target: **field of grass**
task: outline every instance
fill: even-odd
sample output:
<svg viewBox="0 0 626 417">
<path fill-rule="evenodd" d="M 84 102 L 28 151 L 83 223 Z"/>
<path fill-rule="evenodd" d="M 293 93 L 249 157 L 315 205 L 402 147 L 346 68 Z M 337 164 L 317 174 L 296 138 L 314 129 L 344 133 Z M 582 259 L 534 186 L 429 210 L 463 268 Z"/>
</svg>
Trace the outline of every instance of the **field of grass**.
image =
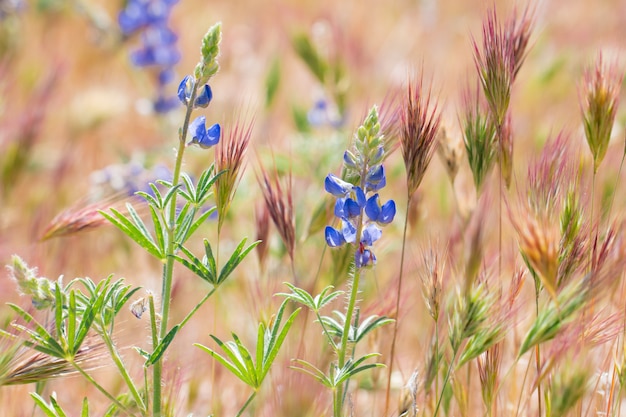
<svg viewBox="0 0 626 417">
<path fill-rule="evenodd" d="M 8 265 L 0 281 L 0 415 L 5 416 L 162 416 L 619 416 L 626 403 L 626 262 L 624 172 L 626 149 L 625 70 L 626 2 L 619 0 L 522 3 L 444 0 L 340 1 L 0 0 L 0 264 Z M 216 130 L 195 130 L 197 115 L 222 128 L 217 146 L 204 146 Z M 208 84 L 213 94 L 209 107 L 192 105 Z M 133 212 L 146 226 L 145 233 L 123 226 Z M 133 27 L 133 10 L 150 11 L 152 18 Z M 198 220 L 187 237 L 183 217 L 192 210 Z M 203 198 L 193 191 L 215 175 Z M 160 206 L 157 197 L 169 192 L 175 197 Z M 164 65 L 137 66 L 142 59 Z M 187 87 L 178 83 L 194 73 Z"/>
</svg>

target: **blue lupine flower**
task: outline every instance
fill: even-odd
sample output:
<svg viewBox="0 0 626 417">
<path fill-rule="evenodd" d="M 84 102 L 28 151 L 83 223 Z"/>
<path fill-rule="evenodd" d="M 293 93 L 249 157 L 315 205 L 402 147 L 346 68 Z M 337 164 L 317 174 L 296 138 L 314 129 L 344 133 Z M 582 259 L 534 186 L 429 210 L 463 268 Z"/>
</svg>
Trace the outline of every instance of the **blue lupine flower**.
<svg viewBox="0 0 626 417">
<path fill-rule="evenodd" d="M 386 178 L 383 165 L 378 165 L 370 169 L 366 177 L 366 184 L 368 189 L 372 191 L 378 191 L 386 186 Z"/>
<path fill-rule="evenodd" d="M 346 171 L 350 178 L 356 177 L 356 186 L 331 174 L 327 176 L 324 184 L 325 190 L 337 198 L 334 209 L 335 216 L 341 220 L 341 226 L 339 230 L 329 226 L 325 230 L 325 238 L 328 245 L 332 247 L 338 247 L 346 243 L 357 245 L 355 252 L 355 264 L 357 268 L 372 266 L 376 263 L 376 257 L 371 248 L 376 241 L 382 237 L 382 231 L 380 227 L 390 223 L 396 215 L 396 206 L 394 201 L 390 200 L 381 205 L 378 191 L 386 185 L 386 176 L 382 162 L 384 158 L 384 147 L 380 146 L 381 138 L 377 112 L 375 106 L 370 112 L 363 125 L 359 127 L 355 136 L 357 142 L 354 148 L 356 152 L 346 151 L 343 156 Z"/>
<path fill-rule="evenodd" d="M 166 113 L 178 107 L 179 103 L 176 97 L 163 95 L 161 92 L 153 103 L 153 108 L 155 112 L 160 113 Z"/>
<path fill-rule="evenodd" d="M 332 174 L 329 174 L 325 180 L 325 190 L 334 196 L 339 197 L 343 197 L 351 191 L 354 186 L 348 182 L 344 181 Z"/>
<path fill-rule="evenodd" d="M 192 93 L 193 87 L 195 80 L 191 75 L 188 75 L 183 78 L 179 85 L 177 95 L 179 100 L 185 105 L 187 105 Z"/>
<path fill-rule="evenodd" d="M 341 246 L 346 242 L 343 236 L 342 232 L 335 229 L 328 225 L 325 229 L 325 237 L 327 244 L 331 247 L 337 247 Z"/>
<path fill-rule="evenodd" d="M 396 210 L 396 206 L 394 201 L 390 200 L 381 206 L 379 199 L 379 195 L 375 194 L 367 200 L 365 207 L 365 212 L 369 219 L 375 222 L 382 224 L 388 224 L 392 221 L 395 216 Z"/>
<path fill-rule="evenodd" d="M 209 104 L 213 97 L 211 87 L 207 84 L 200 88 L 197 96 L 194 103 L 194 107 L 199 107 L 206 108 Z"/>
<path fill-rule="evenodd" d="M 359 248 L 355 255 L 355 267 L 359 268 L 371 266 L 375 264 L 377 260 L 373 252 L 369 249 Z"/>
<path fill-rule="evenodd" d="M 215 145 L 219 142 L 221 134 L 221 129 L 220 125 L 216 123 L 206 130 L 206 120 L 205 116 L 199 116 L 190 124 L 189 129 L 193 139 L 187 144 L 196 144 L 205 149 L 209 148 Z"/>
<path fill-rule="evenodd" d="M 121 31 L 128 36 L 141 31 L 141 46 L 130 54 L 131 62 L 138 67 L 155 67 L 159 69 L 157 78 L 158 98 L 153 104 L 155 112 L 165 112 L 175 108 L 176 104 L 165 92 L 165 88 L 174 78 L 173 66 L 181 60 L 181 55 L 176 45 L 179 36 L 168 26 L 171 9 L 178 0 L 128 0 L 125 7 L 118 16 L 118 21 Z"/>
<path fill-rule="evenodd" d="M 178 98 L 184 105 L 188 105 L 189 100 L 191 96 L 195 80 L 192 75 L 187 75 L 182 80 L 179 85 L 177 94 Z M 203 107 L 201 108 L 206 108 L 211 101 L 213 96 L 211 88 L 208 84 L 206 84 L 198 90 L 196 98 L 194 104 L 194 108 Z"/>
</svg>

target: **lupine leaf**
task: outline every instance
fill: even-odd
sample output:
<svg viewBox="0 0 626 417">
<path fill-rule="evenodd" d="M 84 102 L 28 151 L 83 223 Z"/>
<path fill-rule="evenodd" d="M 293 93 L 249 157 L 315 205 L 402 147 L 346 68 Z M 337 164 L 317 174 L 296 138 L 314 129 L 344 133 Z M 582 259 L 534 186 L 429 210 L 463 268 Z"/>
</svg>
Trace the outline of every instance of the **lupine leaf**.
<svg viewBox="0 0 626 417">
<path fill-rule="evenodd" d="M 277 337 L 274 329 L 278 330 L 279 323 L 278 319 L 272 331 L 272 337 L 270 340 L 267 357 L 264 360 L 264 368 L 260 379 L 263 380 L 268 372 L 280 349 L 296 317 L 300 313 L 300 307 L 290 315 L 290 316 Z M 286 304 L 284 301 L 281 307 L 281 314 Z"/>
<path fill-rule="evenodd" d="M 257 241 L 248 246 L 245 250 L 243 248 L 247 240 L 248 239 L 244 238 L 235 250 L 229 259 L 220 272 L 218 280 L 218 285 L 225 281 L 228 277 L 242 261 L 246 257 L 250 251 L 260 243 L 260 241 Z"/>
<path fill-rule="evenodd" d="M 89 413 L 88 400 L 86 396 L 83 400 L 82 408 L 81 413 L 81 417 L 89 417 Z"/>
<path fill-rule="evenodd" d="M 333 384 L 327 376 L 320 370 L 312 364 L 304 360 L 299 359 L 295 359 L 294 361 L 303 367 L 292 366 L 291 368 L 298 371 L 309 375 L 321 383 L 325 386 L 329 388 L 333 388 Z"/>
<path fill-rule="evenodd" d="M 256 368 L 252 360 L 251 355 L 249 351 L 242 343 L 238 336 L 234 333 L 232 333 L 233 339 L 236 345 L 238 352 L 247 371 L 248 377 L 253 384 L 251 386 L 256 389 L 260 386 L 260 381 L 256 372 Z"/>
<path fill-rule="evenodd" d="M 98 212 L 105 217 L 110 222 L 152 255 L 163 261 L 164 257 L 155 243 L 151 236 L 145 236 L 142 232 L 139 227 L 135 225 L 121 213 L 111 207 L 111 214 L 101 211 Z"/>
<path fill-rule="evenodd" d="M 163 355 L 173 340 L 177 333 L 179 329 L 179 325 L 175 325 L 165 336 L 160 342 L 148 359 L 147 358 L 146 365 L 149 366 L 154 365 Z"/>
<path fill-rule="evenodd" d="M 33 391 L 30 395 L 38 406 L 39 406 L 46 416 L 51 417 L 58 417 L 53 407 L 47 404 L 47 402 L 38 394 L 34 392 Z"/>
<path fill-rule="evenodd" d="M 149 210 L 150 210 L 155 232 L 156 242 L 158 246 L 161 253 L 165 253 L 166 247 L 167 247 L 166 236 L 167 236 L 165 223 L 163 221 L 161 216 L 153 206 L 149 204 Z"/>
</svg>

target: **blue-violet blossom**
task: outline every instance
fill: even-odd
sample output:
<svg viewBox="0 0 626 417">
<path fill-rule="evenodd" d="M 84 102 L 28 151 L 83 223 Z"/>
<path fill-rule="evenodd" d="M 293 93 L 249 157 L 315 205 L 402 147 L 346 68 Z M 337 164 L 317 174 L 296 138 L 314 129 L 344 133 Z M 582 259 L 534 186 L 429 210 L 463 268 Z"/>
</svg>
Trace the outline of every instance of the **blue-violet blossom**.
<svg viewBox="0 0 626 417">
<path fill-rule="evenodd" d="M 221 126 L 217 123 L 206 129 L 206 120 L 205 116 L 199 116 L 190 124 L 189 129 L 192 139 L 187 145 L 196 144 L 202 148 L 207 149 L 215 145 L 219 142 L 221 135 Z"/>
<path fill-rule="evenodd" d="M 327 225 L 325 232 L 325 238 L 328 245 L 332 247 L 338 247 L 346 243 L 355 244 L 358 226 L 357 222 L 361 221 L 361 235 L 355 255 L 355 267 L 360 268 L 375 265 L 376 257 L 370 247 L 383 235 L 380 226 L 388 224 L 394 219 L 396 211 L 395 201 L 391 200 L 381 205 L 379 194 L 376 192 L 386 184 L 384 170 L 380 164 L 369 170 L 365 183 L 365 191 L 360 187 L 349 183 L 331 174 L 325 178 L 325 190 L 337 198 L 333 214 L 341 220 L 340 230 Z M 368 199 L 367 194 L 371 194 Z"/>
</svg>

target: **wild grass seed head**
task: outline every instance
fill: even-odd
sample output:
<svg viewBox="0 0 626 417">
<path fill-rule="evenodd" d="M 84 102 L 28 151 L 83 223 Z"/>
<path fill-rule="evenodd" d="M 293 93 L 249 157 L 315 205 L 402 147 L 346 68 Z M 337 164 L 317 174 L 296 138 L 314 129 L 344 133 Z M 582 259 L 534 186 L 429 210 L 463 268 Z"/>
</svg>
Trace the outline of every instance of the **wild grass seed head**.
<svg viewBox="0 0 626 417">
<path fill-rule="evenodd" d="M 44 277 L 37 276 L 37 268 L 29 268 L 25 261 L 17 255 L 13 255 L 11 259 L 11 264 L 7 268 L 10 278 L 17 284 L 19 293 L 22 295 L 30 298 L 33 306 L 39 310 L 51 309 L 55 303 L 55 287 L 61 283 L 51 281 Z"/>
<path fill-rule="evenodd" d="M 292 193 L 292 175 L 290 172 L 283 185 L 277 174 L 275 174 L 271 177 L 265 169 L 261 165 L 261 177 L 257 177 L 269 215 L 277 229 L 286 248 L 292 263 L 294 259 L 296 239 L 295 236 L 295 216 Z"/>
<path fill-rule="evenodd" d="M 599 166 L 606 154 L 619 102 L 620 89 L 623 77 L 623 73 L 618 70 L 616 63 L 606 63 L 603 59 L 603 55 L 599 54 L 593 67 L 589 67 L 585 70 L 582 84 L 580 90 L 580 103 L 585 134 L 594 162 L 594 173 L 596 173 Z"/>
<path fill-rule="evenodd" d="M 216 169 L 217 173 L 221 173 L 214 183 L 216 204 L 218 215 L 218 230 L 222 227 L 231 203 L 242 176 L 245 170 L 245 159 L 252 134 L 253 120 L 248 123 L 237 121 L 229 131 L 226 138 L 218 143 L 216 147 Z"/>
<path fill-rule="evenodd" d="M 501 127 L 504 123 L 510 99 L 515 67 L 515 52 L 508 35 L 510 30 L 503 26 L 498 18 L 495 7 L 487 12 L 482 25 L 482 45 L 480 45 L 472 38 L 475 65 L 478 72 L 478 77 L 483 91 L 490 108 L 496 127 Z"/>
<path fill-rule="evenodd" d="M 496 134 L 496 128 L 489 114 L 485 103 L 478 86 L 472 90 L 468 88 L 464 91 L 462 105 L 463 110 L 460 122 L 463 133 L 463 139 L 468 160 L 477 192 L 480 192 L 486 178 L 493 166 L 498 153 Z"/>
<path fill-rule="evenodd" d="M 408 197 L 413 195 L 421 183 L 436 148 L 440 121 L 440 114 L 437 103 L 432 100 L 430 89 L 425 89 L 421 78 L 419 81 L 409 81 L 407 88 L 400 115 L 401 121 L 401 134 L 400 139 L 402 154 L 407 174 Z"/>
</svg>

